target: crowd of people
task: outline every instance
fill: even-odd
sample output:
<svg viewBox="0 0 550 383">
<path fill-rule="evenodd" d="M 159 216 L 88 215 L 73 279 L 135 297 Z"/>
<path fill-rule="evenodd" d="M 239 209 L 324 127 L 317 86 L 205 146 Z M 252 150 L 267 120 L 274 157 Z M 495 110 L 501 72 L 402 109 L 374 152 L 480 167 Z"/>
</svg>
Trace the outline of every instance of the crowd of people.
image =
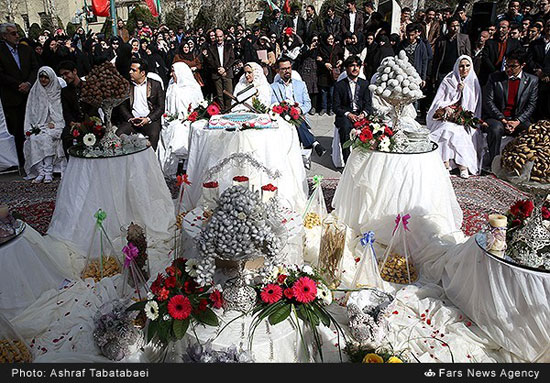
<svg viewBox="0 0 550 383">
<path fill-rule="evenodd" d="M 422 79 L 422 90 L 426 97 L 414 104 L 418 119 L 426 124 L 441 149 L 442 158 L 448 168 L 459 167 L 461 176 L 480 173 L 499 152 L 503 136 L 518 134 L 534 121 L 547 118 L 550 111 L 550 5 L 548 0 L 509 2 L 505 13 L 498 15 L 496 22 L 477 28 L 464 8 L 425 9 L 414 12 L 407 8 L 401 10 L 400 33 L 391 33 L 391 26 L 369 0 L 359 9 L 355 0 L 347 0 L 345 12 L 340 16 L 334 7 L 328 7 L 325 15 L 318 15 L 313 5 L 306 5 L 304 17 L 300 7 L 295 6 L 287 16 L 275 9 L 263 23 L 248 27 L 238 24 L 225 29 L 185 28 L 170 29 L 164 25 L 154 28 L 139 20 L 131 35 L 122 20 L 118 20 L 118 36 L 108 38 L 96 33 L 87 33 L 80 27 L 72 37 L 60 29 L 52 33 L 46 30 L 34 41 L 19 35 L 14 24 L 1 24 L 0 36 L 0 95 L 9 131 L 15 137 L 20 165 L 26 163 L 25 170 L 36 182 L 51 182 L 51 171 L 72 141 L 67 135 L 69 124 L 99 113 L 79 101 L 79 88 L 92 67 L 110 60 L 132 84 L 130 100 L 114 116 L 121 132 L 141 131 L 147 134 L 156 149 L 162 127 L 160 121 L 162 113 L 178 111 L 202 98 L 214 98 L 224 112 L 231 110 L 234 102 L 231 96 L 248 82 L 260 86 L 264 102 L 277 102 L 281 96 L 298 102 L 303 114 L 334 116 L 341 143 L 349 139 L 350 126 L 359 118 L 373 112 L 368 84 L 384 58 L 404 51 Z M 458 103 L 486 122 L 481 129 L 470 131 L 451 122 L 433 120 L 435 109 Z M 26 133 L 42 123 L 49 127 L 51 149 L 34 154 L 43 143 L 28 143 L 35 137 Z M 306 124 L 297 129 L 302 145 L 323 155 L 325 151 Z M 488 155 L 481 163 L 481 151 L 484 144 L 488 146 Z M 63 141 L 64 152 L 53 143 L 57 140 Z M 180 102 L 175 97 L 187 97 L 190 101 Z M 64 80 L 59 87 L 54 74 Z M 486 144 L 479 137 L 486 133 Z M 349 156 L 349 151 L 344 151 L 344 160 Z"/>
</svg>

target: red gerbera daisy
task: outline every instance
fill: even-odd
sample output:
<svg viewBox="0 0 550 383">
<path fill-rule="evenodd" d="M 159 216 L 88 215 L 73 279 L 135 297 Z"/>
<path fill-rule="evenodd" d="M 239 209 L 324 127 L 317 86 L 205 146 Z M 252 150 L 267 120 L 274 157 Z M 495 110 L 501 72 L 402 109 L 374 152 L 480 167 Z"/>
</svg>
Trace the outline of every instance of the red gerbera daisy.
<svg viewBox="0 0 550 383">
<path fill-rule="evenodd" d="M 182 295 L 177 295 L 172 297 L 168 303 L 168 312 L 174 319 L 179 320 L 183 320 L 189 317 L 190 313 L 191 315 L 192 308 L 191 304 L 188 298 Z"/>
<path fill-rule="evenodd" d="M 212 116 L 216 115 L 220 113 L 220 109 L 218 105 L 215 102 L 207 107 L 207 113 L 211 116 Z"/>
<path fill-rule="evenodd" d="M 270 304 L 276 303 L 278 301 L 282 298 L 282 291 L 281 287 L 275 284 L 269 284 L 261 291 L 260 296 L 263 302 Z"/>
<path fill-rule="evenodd" d="M 223 304 L 223 300 L 221 292 L 219 290 L 215 290 L 210 294 L 209 299 L 211 300 L 212 304 L 213 307 L 217 309 L 221 308 Z"/>
<path fill-rule="evenodd" d="M 307 277 L 300 277 L 295 283 L 292 288 L 293 290 L 293 294 L 297 301 L 301 303 L 309 303 L 315 300 L 317 295 L 317 287 L 315 282 L 311 279 Z"/>
</svg>

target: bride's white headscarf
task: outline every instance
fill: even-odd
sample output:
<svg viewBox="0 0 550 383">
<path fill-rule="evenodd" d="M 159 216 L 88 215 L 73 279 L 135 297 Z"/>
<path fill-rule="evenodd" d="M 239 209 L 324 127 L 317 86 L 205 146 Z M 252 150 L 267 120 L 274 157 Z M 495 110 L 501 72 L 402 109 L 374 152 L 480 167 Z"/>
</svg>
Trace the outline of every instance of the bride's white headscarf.
<svg viewBox="0 0 550 383">
<path fill-rule="evenodd" d="M 252 68 L 254 76 L 253 84 L 258 91 L 257 97 L 265 106 L 269 107 L 271 104 L 271 88 L 264 74 L 263 69 L 260 65 L 254 62 L 247 62 L 244 66 L 248 66 Z M 246 74 L 243 74 L 236 85 L 233 94 L 236 95 L 241 91 L 250 85 L 246 78 Z"/>
<path fill-rule="evenodd" d="M 61 86 L 57 76 L 52 68 L 43 65 L 38 71 L 38 76 L 45 74 L 50 80 L 47 86 L 43 88 L 38 77 L 30 91 L 27 102 L 26 107 L 24 127 L 25 131 L 30 131 L 34 125 L 43 128 L 48 122 L 54 122 L 57 130 L 64 127 L 64 120 L 61 99 Z"/>
<path fill-rule="evenodd" d="M 189 105 L 193 108 L 197 107 L 204 98 L 201 88 L 195 79 L 193 73 L 188 65 L 183 62 L 177 62 L 172 65 L 177 81 L 177 82 L 171 80 L 166 92 L 166 113 L 173 115 L 177 114 L 183 118 L 187 117 Z"/>
<path fill-rule="evenodd" d="M 428 128 L 430 128 L 430 124 L 434 122 L 433 115 L 437 109 L 455 104 L 459 100 L 462 92 L 462 98 L 461 103 L 463 109 L 474 112 L 475 116 L 480 118 L 482 105 L 481 100 L 481 88 L 476 73 L 475 73 L 472 59 L 466 55 L 462 55 L 456 61 L 452 72 L 446 75 L 439 87 L 427 115 L 427 120 Z M 470 69 L 469 73 L 464 80 L 461 80 L 459 72 L 459 65 L 462 60 L 466 60 L 470 62 Z M 461 93 L 458 88 L 458 84 L 461 82 L 465 84 Z"/>
</svg>

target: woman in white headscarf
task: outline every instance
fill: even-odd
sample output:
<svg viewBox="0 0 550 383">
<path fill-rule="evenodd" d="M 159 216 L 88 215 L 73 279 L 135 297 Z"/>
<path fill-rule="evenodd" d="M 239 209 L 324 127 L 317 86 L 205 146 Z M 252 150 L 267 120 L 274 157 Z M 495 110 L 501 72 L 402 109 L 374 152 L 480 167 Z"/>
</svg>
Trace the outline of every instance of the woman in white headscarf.
<svg viewBox="0 0 550 383">
<path fill-rule="evenodd" d="M 462 55 L 457 59 L 452 72 L 446 75 L 440 85 L 427 115 L 427 128 L 431 131 L 430 138 L 439 145 L 439 150 L 446 167 L 449 171 L 454 167 L 459 167 L 461 178 L 468 178 L 470 173 L 476 175 L 480 173 L 480 152 L 481 134 L 478 129 L 472 129 L 444 120 L 434 119 L 434 114 L 437 110 L 457 104 L 461 105 L 464 110 L 473 112 L 478 119 L 481 115 L 482 101 L 481 88 L 470 57 L 466 55 Z"/>
<path fill-rule="evenodd" d="M 183 62 L 177 62 L 172 65 L 171 78 L 166 92 L 165 106 L 166 116 L 163 120 L 163 128 L 161 132 L 161 141 L 157 149 L 157 153 L 162 170 L 166 176 L 175 176 L 177 172 L 178 162 L 183 159 L 187 158 L 189 141 L 190 126 L 190 122 L 185 120 L 189 114 L 189 110 L 197 107 L 204 99 L 204 97 L 200 86 L 197 82 L 189 66 Z"/>
<path fill-rule="evenodd" d="M 28 179 L 33 179 L 33 183 L 52 183 L 53 171 L 64 172 L 66 161 L 60 137 L 65 125 L 61 101 L 61 86 L 55 73 L 52 68 L 45 66 L 39 69 L 38 78 L 31 89 L 27 100 L 24 127 L 26 138 L 24 145 L 25 165 L 25 170 Z"/>
<path fill-rule="evenodd" d="M 255 96 L 261 103 L 267 107 L 271 106 L 271 88 L 268 82 L 261 66 L 254 62 L 249 62 L 244 65 L 244 73 L 239 80 L 235 87 L 233 94 L 236 97 L 242 91 L 253 84 L 257 92 Z M 231 111 L 236 111 L 249 110 L 244 105 L 240 104 L 234 107 Z M 246 102 L 248 105 L 252 105 L 252 99 Z"/>
</svg>

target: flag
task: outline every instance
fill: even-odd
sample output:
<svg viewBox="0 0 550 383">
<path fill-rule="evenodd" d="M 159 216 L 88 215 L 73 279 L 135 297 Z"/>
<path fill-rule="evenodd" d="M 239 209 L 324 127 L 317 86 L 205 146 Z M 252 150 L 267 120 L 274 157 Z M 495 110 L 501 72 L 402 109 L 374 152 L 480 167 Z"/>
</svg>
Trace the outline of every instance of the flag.
<svg viewBox="0 0 550 383">
<path fill-rule="evenodd" d="M 146 0 L 147 5 L 149 8 L 153 17 L 158 17 L 159 15 L 159 13 L 158 0 Z"/>
<path fill-rule="evenodd" d="M 272 10 L 280 10 L 280 8 L 271 0 L 266 0 L 267 3 L 271 11 Z"/>
<path fill-rule="evenodd" d="M 92 8 L 93 14 L 97 16 L 108 17 L 110 14 L 110 0 L 92 0 Z"/>
<path fill-rule="evenodd" d="M 290 0 L 285 0 L 285 2 L 283 8 L 283 9 L 286 14 L 290 14 L 291 10 L 290 4 Z"/>
</svg>

